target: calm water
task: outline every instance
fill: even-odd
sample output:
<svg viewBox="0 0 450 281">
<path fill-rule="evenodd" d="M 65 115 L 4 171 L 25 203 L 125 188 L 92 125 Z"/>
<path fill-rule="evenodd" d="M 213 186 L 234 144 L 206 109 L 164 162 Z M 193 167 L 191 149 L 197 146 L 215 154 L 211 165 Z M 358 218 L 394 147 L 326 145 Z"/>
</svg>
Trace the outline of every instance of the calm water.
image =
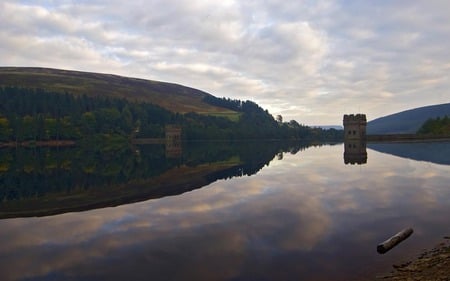
<svg viewBox="0 0 450 281">
<path fill-rule="evenodd" d="M 450 173 L 450 143 L 418 144 L 375 144 L 367 146 L 367 160 L 360 161 L 362 165 L 344 165 L 344 144 L 316 146 L 285 144 L 240 143 L 211 145 L 200 144 L 169 152 L 162 146 L 146 146 L 111 152 L 97 152 L 69 149 L 1 150 L 0 171 L 0 242 L 0 280 L 371 280 L 377 275 L 389 272 L 392 264 L 415 257 L 425 248 L 432 248 L 450 233 Z M 376 245 L 406 227 L 413 227 L 414 235 L 384 255 L 376 253 Z"/>
</svg>

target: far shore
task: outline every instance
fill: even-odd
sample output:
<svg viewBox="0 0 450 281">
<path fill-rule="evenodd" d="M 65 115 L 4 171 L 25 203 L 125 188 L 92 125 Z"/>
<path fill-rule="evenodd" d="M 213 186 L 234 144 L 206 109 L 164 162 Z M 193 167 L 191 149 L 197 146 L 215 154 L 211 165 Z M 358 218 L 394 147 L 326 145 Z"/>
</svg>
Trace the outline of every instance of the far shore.
<svg viewBox="0 0 450 281">
<path fill-rule="evenodd" d="M 28 147 L 63 147 L 76 146 L 78 141 L 70 140 L 54 140 L 38 141 L 30 140 L 32 141 L 27 141 L 13 142 L 15 141 L 7 142 L 0 142 L 0 148 Z M 166 144 L 166 138 L 138 138 L 130 140 L 131 144 Z"/>
<path fill-rule="evenodd" d="M 72 140 L 50 140 L 48 141 L 33 141 L 13 142 L 4 142 L 0 143 L 0 148 L 5 148 L 24 147 L 56 147 L 75 146 L 76 142 Z"/>
<path fill-rule="evenodd" d="M 450 136 L 438 136 L 426 135 L 404 134 L 389 134 L 385 135 L 366 135 L 366 142 L 388 142 L 392 143 L 399 142 L 433 142 L 450 141 Z M 29 147 L 68 147 L 77 145 L 77 141 L 71 140 L 54 140 L 38 141 L 31 140 L 27 141 L 23 141 L 17 142 L 12 141 L 8 142 L 0 142 L 0 148 Z M 130 140 L 131 144 L 135 145 L 146 144 L 166 144 L 166 138 L 137 138 Z"/>
</svg>

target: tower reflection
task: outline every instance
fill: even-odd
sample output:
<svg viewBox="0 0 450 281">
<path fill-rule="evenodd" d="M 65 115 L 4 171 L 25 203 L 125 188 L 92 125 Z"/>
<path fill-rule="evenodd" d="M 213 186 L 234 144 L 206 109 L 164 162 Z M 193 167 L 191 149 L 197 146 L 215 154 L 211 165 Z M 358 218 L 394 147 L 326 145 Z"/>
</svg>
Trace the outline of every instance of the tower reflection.
<svg viewBox="0 0 450 281">
<path fill-rule="evenodd" d="M 367 123 L 365 114 L 353 114 L 349 115 L 344 115 L 343 121 L 344 129 L 344 164 L 357 164 L 359 165 L 367 163 L 366 138 L 366 127 Z"/>
<path fill-rule="evenodd" d="M 352 165 L 356 164 L 360 165 L 368 163 L 367 162 L 367 161 L 366 141 L 362 140 L 346 140 L 344 143 L 344 163 L 347 164 L 352 164 Z"/>
</svg>

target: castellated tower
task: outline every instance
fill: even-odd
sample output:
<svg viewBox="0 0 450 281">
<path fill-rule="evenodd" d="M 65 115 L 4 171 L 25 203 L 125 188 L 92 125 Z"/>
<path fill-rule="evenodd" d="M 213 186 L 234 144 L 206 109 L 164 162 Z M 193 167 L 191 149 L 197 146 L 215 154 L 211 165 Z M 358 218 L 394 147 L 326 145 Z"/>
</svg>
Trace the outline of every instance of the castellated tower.
<svg viewBox="0 0 450 281">
<path fill-rule="evenodd" d="M 366 140 L 366 127 L 367 123 L 365 114 L 351 114 L 349 115 L 344 115 L 343 122 L 344 128 L 345 140 Z"/>
<path fill-rule="evenodd" d="M 344 129 L 344 160 L 345 164 L 363 164 L 367 163 L 366 140 L 366 127 L 367 123 L 365 114 L 353 114 L 349 115 L 344 115 L 343 121 Z"/>
</svg>

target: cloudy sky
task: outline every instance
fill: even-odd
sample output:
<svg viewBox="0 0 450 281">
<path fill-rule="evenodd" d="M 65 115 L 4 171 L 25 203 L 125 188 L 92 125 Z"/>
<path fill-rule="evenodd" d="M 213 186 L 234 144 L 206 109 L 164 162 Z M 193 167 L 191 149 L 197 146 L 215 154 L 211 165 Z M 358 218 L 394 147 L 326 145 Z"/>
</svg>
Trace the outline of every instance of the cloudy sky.
<svg viewBox="0 0 450 281">
<path fill-rule="evenodd" d="M 0 0 L 0 66 L 36 66 L 109 73 L 177 83 L 203 90 L 216 96 L 255 101 L 274 115 L 281 114 L 286 121 L 293 119 L 308 125 L 341 124 L 342 114 L 362 112 L 367 114 L 369 120 L 403 110 L 426 105 L 450 102 L 450 51 L 450 2 L 444 0 L 411 1 L 336 1 L 318 0 L 292 1 L 272 0 L 260 1 L 142 0 L 138 1 L 64 0 L 28 0 L 20 1 Z"/>
</svg>

